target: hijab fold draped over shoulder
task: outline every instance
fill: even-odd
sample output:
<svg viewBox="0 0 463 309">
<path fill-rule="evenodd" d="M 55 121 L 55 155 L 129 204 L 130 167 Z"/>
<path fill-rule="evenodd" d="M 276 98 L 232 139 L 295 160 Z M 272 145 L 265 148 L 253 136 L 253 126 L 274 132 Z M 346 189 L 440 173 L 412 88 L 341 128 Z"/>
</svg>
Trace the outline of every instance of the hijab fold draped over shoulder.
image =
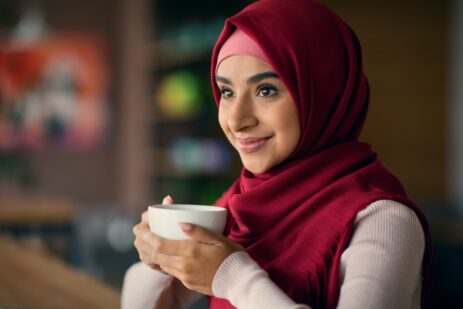
<svg viewBox="0 0 463 309">
<path fill-rule="evenodd" d="M 350 239 L 355 218 L 359 212 L 375 201 L 385 199 L 398 201 L 414 210 L 422 225 L 426 239 L 426 246 L 423 267 L 422 305 L 425 306 L 430 277 L 430 235 L 426 219 L 419 209 L 407 196 L 400 182 L 382 166 L 369 145 L 358 141 L 358 137 L 364 124 L 369 102 L 369 86 L 362 67 L 361 49 L 357 38 L 348 25 L 331 11 L 316 1 L 306 0 L 262 0 L 252 4 L 236 15 L 226 20 L 224 28 L 214 48 L 211 66 L 211 78 L 215 99 L 218 106 L 220 99 L 220 92 L 215 83 L 215 73 L 219 49 L 237 28 L 254 40 L 264 52 L 271 65 L 288 88 L 296 105 L 301 129 L 301 137 L 297 147 L 286 161 L 262 174 L 254 174 L 244 169 L 240 177 L 216 204 L 228 208 L 229 214 L 225 235 L 244 246 L 252 258 L 269 273 L 270 278 L 296 302 L 309 304 L 314 308 L 336 308 L 340 287 L 339 276 L 340 258 Z M 228 301 L 212 297 L 210 308 L 234 308 Z"/>
</svg>

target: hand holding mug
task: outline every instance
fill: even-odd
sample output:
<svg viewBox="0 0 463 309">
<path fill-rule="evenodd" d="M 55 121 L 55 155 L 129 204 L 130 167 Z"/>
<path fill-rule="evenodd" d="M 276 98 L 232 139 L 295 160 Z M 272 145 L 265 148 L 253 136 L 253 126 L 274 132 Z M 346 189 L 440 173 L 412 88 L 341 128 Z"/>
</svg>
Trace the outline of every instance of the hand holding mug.
<svg viewBox="0 0 463 309">
<path fill-rule="evenodd" d="M 140 260 L 152 268 L 159 271 L 163 272 L 161 268 L 155 263 L 153 263 L 152 255 L 154 252 L 152 249 L 152 245 L 148 243 L 150 234 L 152 234 L 149 227 L 148 220 L 148 211 L 144 211 L 141 217 L 141 222 L 134 226 L 133 231 L 135 238 L 134 245 L 138 252 Z M 173 204 L 173 200 L 170 196 L 166 196 L 161 203 L 164 205 L 168 205 Z"/>
<path fill-rule="evenodd" d="M 160 270 L 178 279 L 189 289 L 208 295 L 212 295 L 212 283 L 215 275 L 222 262 L 231 254 L 238 251 L 244 251 L 243 247 L 224 236 L 199 225 L 185 222 L 178 223 L 181 230 L 186 236 L 185 239 L 167 239 L 151 232 L 148 223 L 148 214 L 145 212 L 142 217 L 142 222 L 133 228 L 136 236 L 135 245 L 140 255 L 140 259 L 146 264 L 155 269 Z M 173 201 L 169 196 L 163 199 L 163 204 L 173 204 Z"/>
</svg>

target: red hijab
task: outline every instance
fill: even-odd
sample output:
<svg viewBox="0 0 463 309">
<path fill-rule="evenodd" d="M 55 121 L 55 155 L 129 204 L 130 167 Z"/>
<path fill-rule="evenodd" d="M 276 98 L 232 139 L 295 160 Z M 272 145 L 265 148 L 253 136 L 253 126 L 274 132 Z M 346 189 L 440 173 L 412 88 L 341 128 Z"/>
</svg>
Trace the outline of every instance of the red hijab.
<svg viewBox="0 0 463 309">
<path fill-rule="evenodd" d="M 373 202 L 384 199 L 394 200 L 403 203 L 415 211 L 422 225 L 426 238 L 426 246 L 423 264 L 423 281 L 422 304 L 424 305 L 430 274 L 430 240 L 429 229 L 425 218 L 418 208 L 407 196 L 400 182 L 383 167 L 368 144 L 357 141 L 366 117 L 369 100 L 368 83 L 362 68 L 360 45 L 357 38 L 348 25 L 331 11 L 317 2 L 309 0 L 262 0 L 252 4 L 236 15 L 226 20 L 224 28 L 214 48 L 211 66 L 211 80 L 216 101 L 219 106 L 220 92 L 215 83 L 215 72 L 219 50 L 237 27 L 260 46 L 271 65 L 288 88 L 297 107 L 301 132 L 299 144 L 289 158 L 277 166 L 262 174 L 253 174 L 244 168 L 239 178 L 217 203 L 230 211 L 225 234 L 231 239 L 243 245 L 254 260 L 269 273 L 270 278 L 296 302 L 308 304 L 315 308 L 335 308 L 338 302 L 340 287 L 339 277 L 340 257 L 351 239 L 353 223 L 357 214 Z M 234 308 L 227 300 L 211 297 L 210 308 Z"/>
</svg>

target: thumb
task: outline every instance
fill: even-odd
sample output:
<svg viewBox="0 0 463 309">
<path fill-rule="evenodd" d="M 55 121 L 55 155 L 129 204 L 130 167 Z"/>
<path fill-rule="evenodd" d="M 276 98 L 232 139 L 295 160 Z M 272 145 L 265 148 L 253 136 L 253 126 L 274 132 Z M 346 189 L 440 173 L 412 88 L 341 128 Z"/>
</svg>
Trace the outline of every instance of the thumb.
<svg viewBox="0 0 463 309">
<path fill-rule="evenodd" d="M 164 198 L 162 202 L 163 205 L 169 205 L 174 203 L 174 202 L 171 196 L 169 195 L 168 195 L 165 197 Z"/>
<path fill-rule="evenodd" d="M 217 244 L 222 242 L 222 235 L 220 235 L 209 230 L 201 226 L 189 223 L 183 222 L 178 223 L 178 224 L 184 233 L 192 239 L 197 241 L 199 242 L 211 244 Z"/>
</svg>

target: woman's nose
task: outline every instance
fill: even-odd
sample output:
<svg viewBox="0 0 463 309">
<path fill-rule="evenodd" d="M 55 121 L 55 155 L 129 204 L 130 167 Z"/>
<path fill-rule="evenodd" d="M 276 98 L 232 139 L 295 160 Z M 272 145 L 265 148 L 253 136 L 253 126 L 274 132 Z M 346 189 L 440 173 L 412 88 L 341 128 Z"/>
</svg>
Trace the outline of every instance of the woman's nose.
<svg viewBox="0 0 463 309">
<path fill-rule="evenodd" d="M 241 131 L 247 128 L 256 126 L 258 123 L 258 119 L 255 114 L 253 106 L 251 100 L 244 98 L 237 98 L 232 105 L 229 115 L 228 124 L 231 130 L 236 132 Z"/>
</svg>

